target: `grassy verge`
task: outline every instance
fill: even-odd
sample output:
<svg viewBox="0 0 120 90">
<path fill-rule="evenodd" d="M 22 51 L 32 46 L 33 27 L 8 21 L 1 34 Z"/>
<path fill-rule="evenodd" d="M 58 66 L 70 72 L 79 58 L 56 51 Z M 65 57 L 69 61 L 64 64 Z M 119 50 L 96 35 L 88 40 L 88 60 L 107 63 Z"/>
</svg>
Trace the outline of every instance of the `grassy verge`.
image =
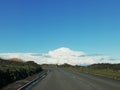
<svg viewBox="0 0 120 90">
<path fill-rule="evenodd" d="M 120 80 L 120 64 L 112 64 L 105 63 L 101 64 L 95 64 L 88 66 L 73 66 L 66 64 L 60 66 L 58 67 L 73 69 L 71 70 L 76 70 L 82 72 L 86 72 L 92 74 L 106 77 L 115 79 Z"/>
<path fill-rule="evenodd" d="M 71 67 L 73 68 L 69 67 L 67 68 L 65 67 L 61 67 L 64 68 L 76 71 L 81 72 L 89 73 L 95 75 L 102 76 L 114 79 L 119 80 L 120 80 L 120 71 L 109 70 L 103 69 L 102 70 L 98 69 L 84 68 L 75 68 Z"/>
<path fill-rule="evenodd" d="M 79 68 L 81 69 L 76 69 L 80 71 L 85 72 L 96 75 L 103 76 L 111 78 L 120 80 L 120 71 L 118 70 L 113 70 L 103 69 L 99 69 L 85 68 Z"/>
<path fill-rule="evenodd" d="M 47 64 L 42 66 L 45 66 L 43 67 L 54 68 L 63 68 L 72 70 L 82 72 L 86 72 L 92 74 L 106 77 L 115 79 L 120 80 L 120 64 L 118 64 L 120 63 L 116 64 L 103 63 L 99 64 L 93 64 L 89 66 L 73 66 L 68 64 L 58 65 L 47 65 Z"/>
</svg>

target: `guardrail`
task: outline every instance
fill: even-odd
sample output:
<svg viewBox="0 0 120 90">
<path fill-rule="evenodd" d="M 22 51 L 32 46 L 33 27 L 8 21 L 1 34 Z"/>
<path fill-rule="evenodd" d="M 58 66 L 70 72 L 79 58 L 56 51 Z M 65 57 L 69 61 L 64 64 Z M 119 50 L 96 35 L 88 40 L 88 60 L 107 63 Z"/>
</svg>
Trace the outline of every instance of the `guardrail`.
<svg viewBox="0 0 120 90">
<path fill-rule="evenodd" d="M 46 76 L 47 76 L 47 75 L 49 71 L 48 71 L 44 73 L 38 77 L 34 79 L 30 82 L 19 88 L 16 90 L 28 90 L 34 85 L 41 80 Z"/>
</svg>

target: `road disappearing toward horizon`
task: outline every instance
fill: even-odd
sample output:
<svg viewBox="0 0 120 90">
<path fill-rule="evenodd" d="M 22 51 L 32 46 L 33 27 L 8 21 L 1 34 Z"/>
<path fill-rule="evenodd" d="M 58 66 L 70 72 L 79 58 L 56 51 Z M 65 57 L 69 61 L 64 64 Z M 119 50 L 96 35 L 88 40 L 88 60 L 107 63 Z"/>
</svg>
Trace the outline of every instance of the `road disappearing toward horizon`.
<svg viewBox="0 0 120 90">
<path fill-rule="evenodd" d="M 112 79 L 99 76 L 92 75 L 87 73 L 83 73 L 75 71 L 64 69 L 56 68 L 58 69 L 51 69 L 51 70 L 46 77 L 30 89 L 31 90 L 120 90 L 120 81 L 118 80 L 114 80 Z"/>
</svg>

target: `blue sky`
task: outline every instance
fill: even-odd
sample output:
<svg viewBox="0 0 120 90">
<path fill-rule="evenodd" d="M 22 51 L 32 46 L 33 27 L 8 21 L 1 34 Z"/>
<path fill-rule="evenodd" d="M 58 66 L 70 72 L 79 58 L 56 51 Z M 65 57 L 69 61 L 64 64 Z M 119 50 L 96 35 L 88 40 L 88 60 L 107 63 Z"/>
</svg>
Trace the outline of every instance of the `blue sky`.
<svg viewBox="0 0 120 90">
<path fill-rule="evenodd" d="M 120 4 L 120 0 L 1 0 L 0 3 L 0 51 L 1 53 L 12 52 L 46 52 L 49 50 L 55 49 L 61 47 L 67 47 L 75 50 L 79 50 L 84 51 L 89 54 L 97 54 L 95 53 L 109 55 L 115 57 L 119 57 L 120 50 Z"/>
</svg>

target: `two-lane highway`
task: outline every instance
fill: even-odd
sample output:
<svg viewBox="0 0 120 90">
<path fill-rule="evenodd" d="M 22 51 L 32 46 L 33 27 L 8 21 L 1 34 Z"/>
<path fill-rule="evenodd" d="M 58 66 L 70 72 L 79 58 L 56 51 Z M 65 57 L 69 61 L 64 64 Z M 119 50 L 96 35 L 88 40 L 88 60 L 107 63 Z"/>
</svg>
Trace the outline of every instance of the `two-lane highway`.
<svg viewBox="0 0 120 90">
<path fill-rule="evenodd" d="M 96 76 L 84 73 L 82 73 L 70 70 L 60 69 L 52 69 L 44 79 L 31 88 L 31 90 L 120 90 L 120 81 L 114 80 L 107 78 Z"/>
</svg>

